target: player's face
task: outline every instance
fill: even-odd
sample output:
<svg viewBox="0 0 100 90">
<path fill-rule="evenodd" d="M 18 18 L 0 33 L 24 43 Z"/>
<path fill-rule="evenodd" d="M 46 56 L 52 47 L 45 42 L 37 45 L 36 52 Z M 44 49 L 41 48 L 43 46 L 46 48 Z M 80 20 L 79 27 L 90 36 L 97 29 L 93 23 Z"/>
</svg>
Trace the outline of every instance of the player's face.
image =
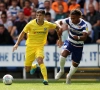
<svg viewBox="0 0 100 90">
<path fill-rule="evenodd" d="M 37 21 L 41 21 L 40 22 L 44 20 L 45 15 L 41 14 L 42 13 L 37 13 L 36 16 Z"/>
<path fill-rule="evenodd" d="M 73 24 L 78 24 L 80 21 L 80 16 L 72 15 L 71 14 L 71 19 Z"/>
</svg>

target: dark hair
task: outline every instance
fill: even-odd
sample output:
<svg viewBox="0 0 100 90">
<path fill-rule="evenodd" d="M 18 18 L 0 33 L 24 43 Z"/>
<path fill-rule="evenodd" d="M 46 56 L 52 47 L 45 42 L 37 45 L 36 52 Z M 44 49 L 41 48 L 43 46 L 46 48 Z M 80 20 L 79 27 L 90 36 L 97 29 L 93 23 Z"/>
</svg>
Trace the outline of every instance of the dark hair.
<svg viewBox="0 0 100 90">
<path fill-rule="evenodd" d="M 81 16 L 82 14 L 80 10 L 78 9 L 74 9 L 76 10 L 72 10 L 70 13 L 70 15 L 76 15 Z"/>
<path fill-rule="evenodd" d="M 47 12 L 46 14 L 45 12 L 45 16 L 51 16 L 51 13 Z"/>
<path fill-rule="evenodd" d="M 5 6 L 5 2 L 3 1 L 1 1 L 0 4 L 4 4 Z"/>
<path fill-rule="evenodd" d="M 49 2 L 50 4 L 50 0 L 46 0 L 43 2 Z"/>
<path fill-rule="evenodd" d="M 43 9 L 39 9 L 35 12 L 38 13 L 40 13 L 44 15 L 45 15 L 45 11 Z"/>
<path fill-rule="evenodd" d="M 30 4 L 32 3 L 28 0 L 26 0 L 23 2 L 24 6 L 26 1 L 27 2 Z"/>
<path fill-rule="evenodd" d="M 6 11 L 2 11 L 1 16 L 4 15 L 7 17 L 7 15 Z"/>
<path fill-rule="evenodd" d="M 82 18 L 86 19 L 86 16 L 84 15 L 82 15 Z"/>
<path fill-rule="evenodd" d="M 17 2 L 17 0 L 11 0 L 11 2 Z"/>
<path fill-rule="evenodd" d="M 4 27 L 4 25 L 2 24 L 0 24 L 0 27 Z"/>
<path fill-rule="evenodd" d="M 0 4 L 3 4 L 6 9 L 7 9 L 6 3 L 3 1 L 1 1 Z"/>
</svg>

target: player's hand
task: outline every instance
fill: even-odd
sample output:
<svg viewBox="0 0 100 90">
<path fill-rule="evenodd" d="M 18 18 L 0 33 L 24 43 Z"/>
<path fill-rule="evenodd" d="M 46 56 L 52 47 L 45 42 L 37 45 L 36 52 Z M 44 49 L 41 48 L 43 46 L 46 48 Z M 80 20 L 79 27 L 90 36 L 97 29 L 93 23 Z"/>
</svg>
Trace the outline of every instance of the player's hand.
<svg viewBox="0 0 100 90">
<path fill-rule="evenodd" d="M 77 37 L 76 35 L 72 37 L 76 40 L 78 40 L 78 36 Z"/>
<path fill-rule="evenodd" d="M 57 46 L 59 46 L 59 49 L 62 45 L 62 41 L 60 40 L 57 41 Z"/>
<path fill-rule="evenodd" d="M 18 46 L 16 43 L 13 47 L 13 53 L 16 49 L 17 51 Z"/>
</svg>

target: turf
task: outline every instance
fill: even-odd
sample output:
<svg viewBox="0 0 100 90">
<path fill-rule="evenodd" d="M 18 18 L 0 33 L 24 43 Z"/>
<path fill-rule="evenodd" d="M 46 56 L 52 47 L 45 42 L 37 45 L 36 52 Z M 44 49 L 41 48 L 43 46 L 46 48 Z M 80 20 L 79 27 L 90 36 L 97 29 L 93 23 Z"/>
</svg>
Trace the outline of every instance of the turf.
<svg viewBox="0 0 100 90">
<path fill-rule="evenodd" d="M 100 81 L 72 81 L 72 84 L 71 85 L 67 85 L 65 82 L 65 80 L 56 81 L 52 80 L 49 81 L 49 85 L 46 85 L 46 86 L 42 84 L 42 80 L 14 80 L 12 85 L 4 85 L 2 82 L 2 80 L 0 80 L 0 90 L 100 90 Z"/>
</svg>

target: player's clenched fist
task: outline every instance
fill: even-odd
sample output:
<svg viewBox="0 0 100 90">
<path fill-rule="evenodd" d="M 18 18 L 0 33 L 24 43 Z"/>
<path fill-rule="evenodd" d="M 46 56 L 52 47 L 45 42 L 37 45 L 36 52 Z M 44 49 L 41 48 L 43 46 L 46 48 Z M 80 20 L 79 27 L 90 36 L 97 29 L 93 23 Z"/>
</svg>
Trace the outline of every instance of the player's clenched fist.
<svg viewBox="0 0 100 90">
<path fill-rule="evenodd" d="M 13 47 L 13 53 L 18 47 L 18 45 L 16 43 Z"/>
<path fill-rule="evenodd" d="M 72 37 L 76 40 L 78 40 L 78 36 L 75 35 Z"/>
<path fill-rule="evenodd" d="M 59 46 L 59 49 L 63 44 L 61 39 L 59 40 L 57 40 L 57 46 Z"/>
</svg>

